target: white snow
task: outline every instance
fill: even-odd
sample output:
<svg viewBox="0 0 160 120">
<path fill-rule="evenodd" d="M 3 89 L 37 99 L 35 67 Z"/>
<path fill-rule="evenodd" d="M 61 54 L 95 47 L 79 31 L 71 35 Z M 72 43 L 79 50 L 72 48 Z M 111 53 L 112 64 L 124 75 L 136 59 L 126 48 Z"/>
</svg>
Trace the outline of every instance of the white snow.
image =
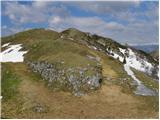
<svg viewBox="0 0 160 120">
<path fill-rule="evenodd" d="M 130 66 L 136 69 L 137 70 L 144 72 L 146 72 L 151 73 L 151 69 L 153 68 L 152 64 L 146 61 L 146 60 L 139 57 L 130 49 L 128 49 L 128 51 L 129 57 L 126 57 L 126 63 Z"/>
<path fill-rule="evenodd" d="M 146 73 L 151 74 L 152 72 L 152 70 L 154 67 L 151 63 L 150 64 L 144 56 L 143 58 L 139 56 L 140 55 L 135 53 L 137 52 L 135 52 L 131 49 L 130 48 L 126 49 L 119 48 L 120 52 L 125 56 L 120 55 L 116 53 L 112 50 L 109 50 L 107 47 L 106 52 L 107 50 L 110 54 L 109 55 L 114 58 L 117 59 L 119 58 L 119 61 L 122 62 L 123 62 L 125 58 L 126 62 L 126 64 L 131 67 L 135 69 L 143 72 L 148 72 Z"/>
<path fill-rule="evenodd" d="M 150 74 L 153 67 L 151 63 L 147 62 L 147 61 L 144 57 L 143 59 L 139 57 L 139 56 L 134 53 L 136 52 L 133 52 L 130 48 L 126 49 L 119 48 L 120 52 L 125 56 L 127 56 L 125 57 L 126 61 L 126 64 L 131 67 L 135 69 L 140 71 L 149 73 Z M 119 61 L 122 62 L 124 61 L 124 57 L 119 55 L 113 51 L 112 50 L 108 50 L 108 47 L 106 50 L 110 53 L 111 53 L 110 57 L 111 56 L 116 59 L 119 58 Z M 125 55 L 126 52 L 128 55 L 128 56 Z"/>
<path fill-rule="evenodd" d="M 118 59 L 120 60 L 118 61 L 123 62 L 124 58 L 111 50 L 109 52 L 108 47 L 106 50 L 110 53 L 114 55 L 109 55 L 116 59 L 120 58 Z"/>
<path fill-rule="evenodd" d="M 135 69 L 143 72 L 147 72 L 150 73 L 153 66 L 152 65 L 152 64 L 146 61 L 145 58 L 141 58 L 137 55 L 130 49 L 125 49 L 119 48 L 120 52 L 124 55 L 126 60 L 126 64 L 124 64 L 124 69 L 127 73 L 130 76 L 136 81 L 137 85 L 136 91 L 133 92 L 138 95 L 151 96 L 155 96 L 157 93 L 154 91 L 148 88 L 137 78 L 136 77 L 131 69 L 130 69 L 131 67 Z M 124 57 L 119 55 L 113 51 L 112 50 L 108 50 L 108 47 L 106 50 L 110 53 L 109 55 L 116 59 L 119 58 L 119 61 L 123 63 Z M 128 54 L 126 57 L 125 53 L 129 53 Z"/>
<path fill-rule="evenodd" d="M 137 70 L 148 73 L 148 74 L 152 74 L 152 70 L 154 67 L 154 66 L 146 60 L 148 59 L 144 57 L 146 56 L 140 57 L 140 55 L 132 50 L 133 49 L 127 48 L 128 49 L 119 48 L 119 51 L 124 55 L 119 54 L 112 50 L 108 48 L 106 48 L 106 51 L 110 53 L 111 54 L 106 54 L 114 58 L 120 60 L 118 61 L 123 62 L 125 58 L 126 62 L 126 64 L 131 67 Z M 89 46 L 87 47 L 92 48 L 96 50 L 98 49 L 94 46 Z"/>
<path fill-rule="evenodd" d="M 2 46 L 2 47 L 6 47 L 11 43 L 7 43 L 3 45 Z"/>
<path fill-rule="evenodd" d="M 126 51 L 126 49 L 119 48 L 120 52 L 122 52 L 124 55 Z"/>
<path fill-rule="evenodd" d="M 124 55 L 120 55 L 113 51 L 114 50 L 109 50 L 109 48 L 105 48 L 107 49 L 105 50 L 111 54 L 106 54 L 114 58 L 120 60 L 118 61 L 123 62 L 125 58 L 126 60 L 126 64 L 124 64 L 124 68 L 128 75 L 132 77 L 136 82 L 137 83 L 137 87 L 136 91 L 134 91 L 135 94 L 140 95 L 149 96 L 153 96 L 157 94 L 156 92 L 148 88 L 137 78 L 136 77 L 131 69 L 130 69 L 131 67 L 135 69 L 143 72 L 147 72 L 150 73 L 152 68 L 153 68 L 152 64 L 147 61 L 146 58 L 141 58 L 140 56 L 136 55 L 137 54 L 130 49 L 131 48 L 125 49 L 119 48 L 120 52 Z M 89 46 L 89 48 L 93 48 L 95 46 Z"/>
<path fill-rule="evenodd" d="M 137 85 L 136 91 L 133 92 L 137 95 L 150 96 L 154 96 L 158 94 L 154 91 L 148 88 L 144 85 L 142 84 L 144 83 L 140 83 L 142 82 L 138 79 L 136 77 L 133 72 L 130 68 L 131 67 L 126 64 L 124 64 L 124 68 L 128 75 L 132 77 L 134 81 L 135 80 L 136 81 L 138 86 Z"/>
<path fill-rule="evenodd" d="M 120 56 L 117 54 L 113 52 L 111 52 L 115 55 L 113 57 L 116 59 L 120 58 L 118 59 L 120 60 L 118 61 L 123 62 L 124 58 L 121 56 Z"/>
<path fill-rule="evenodd" d="M 139 86 L 141 84 L 140 80 L 138 80 L 135 76 L 133 72 L 130 68 L 131 67 L 126 64 L 124 64 L 124 68 L 128 75 L 132 77 L 137 83 Z"/>
<path fill-rule="evenodd" d="M 7 47 L 9 48 L 0 53 L 0 62 L 23 62 L 24 58 L 23 55 L 27 53 L 27 51 L 18 51 L 23 47 L 21 45 L 23 44 L 18 44 L 16 45 L 10 45 Z"/>
</svg>

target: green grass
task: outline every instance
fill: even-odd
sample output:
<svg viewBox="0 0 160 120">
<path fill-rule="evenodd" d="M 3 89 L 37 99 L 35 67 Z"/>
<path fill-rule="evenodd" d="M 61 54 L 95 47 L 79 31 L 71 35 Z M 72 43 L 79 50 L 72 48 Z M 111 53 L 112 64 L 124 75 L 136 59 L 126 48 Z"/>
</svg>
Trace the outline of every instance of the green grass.
<svg viewBox="0 0 160 120">
<path fill-rule="evenodd" d="M 92 38 L 89 37 L 84 33 L 75 29 L 69 29 L 63 32 L 63 35 L 67 34 L 67 37 L 72 37 L 76 40 L 72 41 L 68 39 L 64 39 L 60 38 L 60 37 L 62 33 L 55 32 L 55 31 L 40 29 L 32 29 L 34 30 L 30 30 L 23 32 L 22 32 L 13 36 L 6 37 L 2 39 L 2 43 L 10 42 L 17 43 L 21 43 L 24 45 L 24 49 L 28 50 L 28 52 L 25 56 L 26 60 L 33 61 L 46 61 L 52 64 L 53 63 L 54 64 L 60 62 L 65 62 L 59 66 L 64 68 L 79 67 L 87 67 L 88 65 L 93 67 L 97 65 L 98 62 L 91 60 L 86 56 L 88 55 L 95 56 L 94 52 L 95 54 L 96 52 L 98 56 L 106 62 L 103 64 L 107 64 L 105 68 L 106 73 L 108 72 L 110 76 L 108 77 L 112 77 L 115 78 L 115 83 L 117 84 L 121 84 L 120 82 L 122 82 L 117 78 L 130 78 L 124 70 L 123 65 L 123 64 L 112 58 L 107 56 L 103 53 L 101 53 L 97 51 L 91 52 L 92 50 L 85 46 L 86 45 L 81 45 L 78 41 L 84 40 L 87 39 L 93 41 L 101 40 L 103 42 L 114 49 L 118 48 L 119 47 L 124 47 L 109 38 L 104 38 L 96 35 L 92 36 Z M 158 87 L 152 80 L 148 80 L 151 79 L 145 76 L 139 75 L 139 77 L 144 79 L 143 80 L 144 84 L 150 85 L 156 88 L 158 88 Z M 133 87 L 129 85 L 132 81 L 132 79 L 129 80 L 127 80 L 125 84 L 122 84 L 125 88 L 125 86 Z M 94 71 L 90 70 L 86 74 L 90 75 L 94 74 Z M 111 72 L 112 70 L 113 74 L 112 76 Z"/>
<path fill-rule="evenodd" d="M 19 85 L 21 81 L 17 75 L 13 72 L 11 70 L 8 66 L 3 64 L 2 67 L 2 77 L 1 84 L 1 88 L 3 99 L 3 100 L 7 100 L 12 98 L 15 97 L 18 92 L 18 90 L 17 90 Z"/>
<path fill-rule="evenodd" d="M 60 39 L 56 40 L 48 42 L 44 40 L 42 42 L 36 43 L 32 46 L 31 50 L 26 55 L 27 60 L 34 61 L 46 61 L 50 63 L 63 62 L 64 62 L 64 67 L 84 67 L 88 65 L 93 65 L 95 66 L 97 62 L 88 58 L 87 59 L 87 55 L 92 55 L 88 52 L 88 48 L 87 47 L 83 47 L 78 44 L 71 41 L 63 40 Z"/>
<path fill-rule="evenodd" d="M 58 32 L 53 31 L 49 30 L 39 29 L 31 29 L 33 30 L 29 30 L 15 34 L 10 36 L 4 37 L 2 39 L 2 44 L 9 42 L 16 43 L 25 43 L 25 45 L 29 45 L 27 46 L 31 45 L 40 40 L 48 39 L 51 40 L 57 39 L 59 36 Z"/>
<path fill-rule="evenodd" d="M 153 78 L 151 78 L 151 77 L 147 75 L 142 72 L 138 71 L 134 69 L 132 69 L 138 79 L 142 82 L 143 82 L 144 85 L 152 89 L 157 89 L 158 90 L 159 89 L 159 85 L 157 81 L 153 80 Z"/>
</svg>

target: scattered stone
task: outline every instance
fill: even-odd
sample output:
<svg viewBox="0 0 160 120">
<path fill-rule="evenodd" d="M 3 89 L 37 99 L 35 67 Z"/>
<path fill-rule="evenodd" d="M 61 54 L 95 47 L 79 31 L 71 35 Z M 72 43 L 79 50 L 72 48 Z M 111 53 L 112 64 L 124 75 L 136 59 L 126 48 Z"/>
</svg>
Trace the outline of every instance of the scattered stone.
<svg viewBox="0 0 160 120">
<path fill-rule="evenodd" d="M 42 78 L 46 81 L 48 81 L 48 86 L 52 87 L 56 89 L 63 89 L 71 91 L 75 96 L 81 96 L 90 91 L 90 90 L 94 90 L 100 87 L 100 85 L 102 81 L 102 70 L 101 66 L 95 66 L 97 67 L 89 66 L 84 68 L 80 67 L 65 68 L 65 69 L 60 66 L 62 66 L 61 64 L 63 63 L 59 63 L 51 64 L 44 61 L 39 61 L 41 62 L 28 62 L 28 64 L 32 70 L 32 71 L 37 73 L 41 75 Z"/>
<path fill-rule="evenodd" d="M 34 106 L 33 109 L 34 111 L 40 113 L 48 111 L 47 110 L 45 107 L 39 104 L 38 104 Z"/>
</svg>

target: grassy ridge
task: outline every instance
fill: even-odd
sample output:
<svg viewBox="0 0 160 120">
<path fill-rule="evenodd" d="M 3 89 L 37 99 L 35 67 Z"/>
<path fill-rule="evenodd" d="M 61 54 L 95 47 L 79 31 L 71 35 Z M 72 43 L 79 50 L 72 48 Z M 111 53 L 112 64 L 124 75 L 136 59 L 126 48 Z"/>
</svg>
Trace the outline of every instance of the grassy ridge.
<svg viewBox="0 0 160 120">
<path fill-rule="evenodd" d="M 72 116 L 78 113 L 78 117 L 80 116 L 89 115 L 96 116 L 98 112 L 106 118 L 106 115 L 111 116 L 110 118 L 118 117 L 131 118 L 138 118 L 138 115 L 144 118 L 150 115 L 145 111 L 149 111 L 153 117 L 154 111 L 158 111 L 158 97 L 153 97 L 135 96 L 133 93 L 134 87 L 130 84 L 132 83 L 132 79 L 124 70 L 123 64 L 113 58 L 108 56 L 103 52 L 91 49 L 77 41 L 83 39 L 88 38 L 85 33 L 79 32 L 77 36 L 77 29 L 70 33 L 70 37 L 76 38 L 73 42 L 70 38 L 60 38 L 61 34 L 48 30 L 40 29 L 36 29 L 20 33 L 9 37 L 3 38 L 2 44 L 13 41 L 13 44 L 22 43 L 24 48 L 29 52 L 25 55 L 25 60 L 36 61 L 45 61 L 56 64 L 56 63 L 63 62 L 62 67 L 61 65 L 62 69 L 76 67 L 88 67 L 87 76 L 95 74 L 93 70 L 89 69 L 98 64 L 102 66 L 103 81 L 102 88 L 88 95 L 84 96 L 86 99 L 81 98 L 77 98 L 73 96 L 66 92 L 61 91 L 57 92 L 53 91 L 46 86 L 49 84 L 43 85 L 48 81 L 43 81 L 39 74 L 32 72 L 25 63 L 8 63 L 2 64 L 2 85 L 3 107 L 2 112 L 4 117 L 17 118 L 29 118 L 27 117 L 36 118 L 46 118 L 49 116 L 58 116 L 63 114 L 67 116 L 70 115 Z M 154 83 L 152 79 L 142 73 L 138 72 L 137 74 L 135 73 L 140 80 L 142 79 L 145 85 L 149 87 L 158 88 L 158 84 Z M 38 113 L 32 108 L 37 107 L 37 103 L 43 110 L 43 106 L 48 106 L 51 111 L 48 111 L 44 113 Z M 114 44 L 112 40 L 108 40 L 108 46 L 111 46 L 116 49 L 120 46 L 118 44 Z M 97 58 L 101 59 L 98 61 L 88 58 L 87 55 Z M 92 39 L 95 41 L 100 38 L 94 35 L 94 36 L 88 40 Z M 53 87 L 60 87 L 58 83 Z M 108 115 L 113 112 L 116 111 L 113 115 Z M 105 38 L 101 38 L 103 43 Z M 81 110 L 85 110 L 82 114 Z M 69 30 L 67 34 L 71 32 Z M 95 112 L 95 106 L 97 110 Z M 126 117 L 125 114 L 129 114 Z M 90 113 L 91 110 L 93 114 Z M 78 103 L 83 102 L 80 104 Z"/>
</svg>

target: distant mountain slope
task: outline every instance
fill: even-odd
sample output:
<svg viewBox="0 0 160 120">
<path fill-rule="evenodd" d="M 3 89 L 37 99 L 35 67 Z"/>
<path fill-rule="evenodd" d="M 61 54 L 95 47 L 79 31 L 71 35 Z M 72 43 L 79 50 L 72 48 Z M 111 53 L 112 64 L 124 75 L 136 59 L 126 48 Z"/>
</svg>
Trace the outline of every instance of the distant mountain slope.
<svg viewBox="0 0 160 120">
<path fill-rule="evenodd" d="M 159 45 L 133 45 L 135 46 L 131 46 L 137 49 L 142 50 L 148 53 L 149 53 L 159 48 Z"/>
<path fill-rule="evenodd" d="M 153 51 L 150 53 L 151 56 L 159 60 L 159 49 L 157 49 Z"/>
</svg>

